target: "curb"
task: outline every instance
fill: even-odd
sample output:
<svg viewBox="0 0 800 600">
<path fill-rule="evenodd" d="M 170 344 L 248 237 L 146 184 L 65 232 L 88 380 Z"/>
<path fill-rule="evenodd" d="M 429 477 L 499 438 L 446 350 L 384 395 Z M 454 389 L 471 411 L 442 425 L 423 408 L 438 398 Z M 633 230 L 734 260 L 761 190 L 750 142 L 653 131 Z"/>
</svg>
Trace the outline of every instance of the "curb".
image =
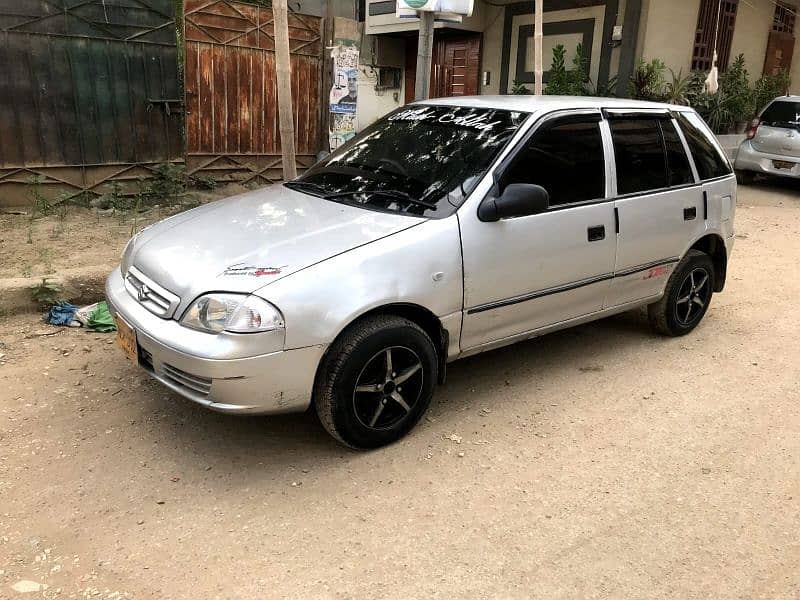
<svg viewBox="0 0 800 600">
<path fill-rule="evenodd" d="M 114 267 L 107 266 L 94 266 L 62 271 L 52 276 L 47 277 L 48 281 L 57 285 L 62 289 L 59 298 L 80 305 L 89 304 L 103 299 L 105 295 L 105 280 Z M 28 278 L 16 278 L 0 279 L 0 315 L 8 315 L 29 312 L 40 312 L 39 307 L 31 296 L 31 287 L 41 282 L 42 277 L 32 277 Z"/>
</svg>

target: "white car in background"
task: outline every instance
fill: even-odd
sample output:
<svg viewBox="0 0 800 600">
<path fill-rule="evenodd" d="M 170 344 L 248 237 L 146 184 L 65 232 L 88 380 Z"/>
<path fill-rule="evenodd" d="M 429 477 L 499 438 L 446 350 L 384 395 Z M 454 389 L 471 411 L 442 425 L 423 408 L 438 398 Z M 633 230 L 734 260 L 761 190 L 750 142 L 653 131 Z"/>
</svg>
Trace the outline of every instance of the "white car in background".
<svg viewBox="0 0 800 600">
<path fill-rule="evenodd" d="M 754 119 L 747 133 L 747 137 L 740 145 L 734 165 L 739 183 L 749 184 L 757 174 L 796 178 L 800 177 L 800 96 L 786 96 L 776 98 Z"/>
</svg>

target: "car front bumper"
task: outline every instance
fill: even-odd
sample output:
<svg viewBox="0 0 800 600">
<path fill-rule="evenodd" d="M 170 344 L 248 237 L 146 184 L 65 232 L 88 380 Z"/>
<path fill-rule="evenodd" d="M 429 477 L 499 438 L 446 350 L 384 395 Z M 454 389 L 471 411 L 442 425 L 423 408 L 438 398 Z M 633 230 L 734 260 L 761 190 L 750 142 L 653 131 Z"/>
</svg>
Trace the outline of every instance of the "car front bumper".
<svg viewBox="0 0 800 600">
<path fill-rule="evenodd" d="M 752 144 L 750 140 L 745 140 L 740 146 L 737 152 L 734 168 L 740 171 L 748 171 L 784 177 L 796 178 L 800 178 L 800 158 L 773 154 L 761 152 L 753 148 Z M 782 161 L 795 163 L 793 168 L 789 169 L 780 169 L 775 167 L 773 161 Z"/>
<path fill-rule="evenodd" d="M 326 347 L 321 346 L 275 351 L 249 357 L 229 358 L 214 353 L 215 335 L 191 330 L 170 319 L 163 319 L 150 312 L 127 292 L 120 269 L 116 268 L 106 281 L 106 295 L 109 307 L 115 316 L 124 320 L 136 333 L 138 348 L 138 364 L 164 385 L 182 396 L 218 412 L 245 414 L 275 414 L 305 411 L 310 404 L 316 371 Z M 198 353 L 185 352 L 186 347 L 198 348 Z M 262 334 L 240 334 L 256 337 Z"/>
</svg>

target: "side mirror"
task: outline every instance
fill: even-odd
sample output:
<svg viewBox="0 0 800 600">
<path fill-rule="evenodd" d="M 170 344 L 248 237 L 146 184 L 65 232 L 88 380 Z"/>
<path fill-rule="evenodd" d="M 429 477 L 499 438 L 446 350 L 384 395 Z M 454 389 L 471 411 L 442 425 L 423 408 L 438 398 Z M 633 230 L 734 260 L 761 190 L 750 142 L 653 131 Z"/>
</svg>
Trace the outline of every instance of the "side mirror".
<svg viewBox="0 0 800 600">
<path fill-rule="evenodd" d="M 549 205 L 549 194 L 543 187 L 533 184 L 508 184 L 499 197 L 486 197 L 477 210 L 480 221 L 494 222 L 499 220 L 538 214 L 548 211 Z"/>
</svg>

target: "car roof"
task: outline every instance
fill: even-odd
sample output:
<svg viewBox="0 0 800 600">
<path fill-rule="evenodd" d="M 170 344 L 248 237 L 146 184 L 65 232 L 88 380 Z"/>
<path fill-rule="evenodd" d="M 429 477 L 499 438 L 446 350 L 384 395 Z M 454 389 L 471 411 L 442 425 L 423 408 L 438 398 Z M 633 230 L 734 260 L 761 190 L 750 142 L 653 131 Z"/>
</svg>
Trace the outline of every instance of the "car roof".
<svg viewBox="0 0 800 600">
<path fill-rule="evenodd" d="M 414 104 L 420 104 L 446 106 L 456 106 L 474 108 L 501 109 L 533 113 L 550 112 L 555 110 L 595 108 L 626 109 L 663 109 L 683 111 L 692 111 L 690 107 L 660 103 L 618 98 L 573 96 L 498 95 L 487 95 L 485 96 L 468 96 L 439 98 L 422 101 Z"/>
<path fill-rule="evenodd" d="M 773 102 L 781 102 L 785 101 L 800 102 L 800 96 L 796 95 L 787 95 L 785 96 L 780 96 L 773 99 Z"/>
</svg>

